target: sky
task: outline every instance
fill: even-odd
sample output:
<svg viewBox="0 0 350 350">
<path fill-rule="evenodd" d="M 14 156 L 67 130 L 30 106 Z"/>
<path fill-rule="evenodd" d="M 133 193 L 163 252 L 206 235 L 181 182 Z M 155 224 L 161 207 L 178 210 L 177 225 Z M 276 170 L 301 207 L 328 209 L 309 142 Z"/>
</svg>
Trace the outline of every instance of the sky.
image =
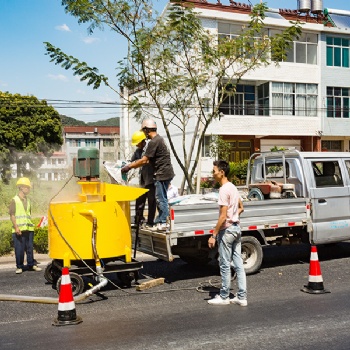
<svg viewBox="0 0 350 350">
<path fill-rule="evenodd" d="M 75 17 L 65 13 L 60 0 L 0 0 L 0 91 L 25 95 L 32 95 L 41 100 L 47 100 L 59 113 L 87 122 L 102 120 L 114 117 L 119 117 L 121 113 L 118 97 L 115 92 L 105 86 L 96 90 L 82 82 L 70 70 L 66 70 L 50 61 L 49 56 L 45 55 L 45 49 L 44 42 L 48 42 L 91 66 L 97 67 L 100 73 L 106 75 L 114 88 L 118 89 L 117 70 L 117 62 L 126 56 L 127 48 L 125 41 L 107 28 L 103 31 L 96 30 L 93 35 L 88 35 L 86 24 L 80 25 Z M 297 9 L 297 0 L 264 0 L 270 8 L 282 8 Z M 324 0 L 322 5 L 326 8 L 350 10 L 350 0 Z M 168 0 L 154 0 L 155 10 L 161 12 Z M 221 0 L 222 5 L 229 5 L 229 0 Z M 253 5 L 261 0 L 249 0 Z M 208 0 L 208 2 L 216 3 L 216 0 Z M 248 0 L 239 0 L 248 4 Z M 111 109 L 111 102 L 116 104 Z"/>
</svg>

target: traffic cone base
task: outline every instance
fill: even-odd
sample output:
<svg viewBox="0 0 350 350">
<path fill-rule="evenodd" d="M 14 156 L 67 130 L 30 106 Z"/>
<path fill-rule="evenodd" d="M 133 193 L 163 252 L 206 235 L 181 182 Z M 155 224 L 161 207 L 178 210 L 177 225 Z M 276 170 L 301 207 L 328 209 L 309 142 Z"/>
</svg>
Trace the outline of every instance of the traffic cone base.
<svg viewBox="0 0 350 350">
<path fill-rule="evenodd" d="M 304 287 L 300 290 L 302 291 L 311 294 L 319 294 L 330 293 L 330 291 L 325 289 L 324 288 L 323 283 L 319 284 L 320 283 L 310 283 L 309 281 L 308 285 L 304 285 Z"/>
<path fill-rule="evenodd" d="M 331 292 L 325 289 L 324 290 L 323 280 L 321 272 L 321 270 L 318 258 L 317 250 L 316 246 L 312 246 L 311 248 L 310 265 L 309 274 L 308 285 L 304 285 L 304 287 L 300 290 L 303 292 L 311 294 L 320 294 L 329 293 Z"/>
<path fill-rule="evenodd" d="M 75 305 L 69 273 L 69 269 L 65 266 L 62 270 L 62 274 L 61 281 L 59 297 L 58 310 L 58 317 L 53 321 L 52 325 L 59 326 L 70 325 L 74 325 L 78 324 L 82 322 L 82 318 L 76 315 Z"/>
<path fill-rule="evenodd" d="M 63 320 L 59 319 L 59 315 L 56 319 L 54 319 L 52 324 L 56 326 L 74 325 L 78 324 L 82 322 L 83 322 L 81 317 L 80 316 L 76 316 L 75 312 L 74 315 L 70 315 L 70 319 L 66 320 Z"/>
</svg>

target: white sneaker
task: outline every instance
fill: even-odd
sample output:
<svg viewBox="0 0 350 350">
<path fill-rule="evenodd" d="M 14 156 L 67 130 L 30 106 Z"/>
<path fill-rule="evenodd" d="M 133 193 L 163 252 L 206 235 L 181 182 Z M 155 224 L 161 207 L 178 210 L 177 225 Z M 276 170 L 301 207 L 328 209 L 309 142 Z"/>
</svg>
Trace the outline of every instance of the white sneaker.
<svg viewBox="0 0 350 350">
<path fill-rule="evenodd" d="M 165 223 L 159 223 L 157 227 L 157 230 L 160 231 L 165 232 L 163 231 L 168 231 L 169 229 L 169 225 Z"/>
<path fill-rule="evenodd" d="M 236 297 L 233 298 L 229 300 L 231 304 L 236 304 L 242 306 L 247 306 L 247 301 L 248 300 L 244 299 L 241 300 Z"/>
<path fill-rule="evenodd" d="M 154 231 L 158 231 L 159 224 L 157 224 L 153 225 L 153 226 L 148 228 L 149 230 Z"/>
<path fill-rule="evenodd" d="M 145 229 L 152 230 L 154 226 L 154 225 L 147 224 L 143 224 L 142 228 Z"/>
<path fill-rule="evenodd" d="M 208 299 L 208 304 L 215 305 L 226 305 L 230 304 L 230 300 L 229 298 L 225 299 L 222 299 L 222 298 L 218 293 L 215 297 L 209 300 Z"/>
<path fill-rule="evenodd" d="M 15 272 L 16 274 L 20 274 L 24 271 L 20 268 L 17 268 Z"/>
</svg>

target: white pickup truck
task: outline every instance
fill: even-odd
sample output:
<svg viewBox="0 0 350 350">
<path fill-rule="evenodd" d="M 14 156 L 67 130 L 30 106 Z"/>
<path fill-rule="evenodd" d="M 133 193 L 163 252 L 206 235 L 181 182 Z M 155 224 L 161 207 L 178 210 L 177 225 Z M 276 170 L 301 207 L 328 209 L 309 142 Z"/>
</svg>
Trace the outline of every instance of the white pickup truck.
<svg viewBox="0 0 350 350">
<path fill-rule="evenodd" d="M 253 154 L 248 165 L 247 184 L 242 193 L 245 212 L 239 217 L 242 229 L 242 251 L 246 272 L 249 274 L 257 272 L 261 266 L 263 258 L 262 246 L 304 243 L 319 244 L 334 243 L 350 239 L 350 153 L 342 152 L 301 152 L 291 150 Z M 139 227 L 136 244 L 137 250 L 171 262 L 176 255 L 188 263 L 206 263 L 217 256 L 217 250 L 209 250 L 207 241 L 218 218 L 218 205 L 216 201 L 184 205 L 180 203 L 171 206 L 171 231 L 166 233 L 155 232 Z"/>
</svg>

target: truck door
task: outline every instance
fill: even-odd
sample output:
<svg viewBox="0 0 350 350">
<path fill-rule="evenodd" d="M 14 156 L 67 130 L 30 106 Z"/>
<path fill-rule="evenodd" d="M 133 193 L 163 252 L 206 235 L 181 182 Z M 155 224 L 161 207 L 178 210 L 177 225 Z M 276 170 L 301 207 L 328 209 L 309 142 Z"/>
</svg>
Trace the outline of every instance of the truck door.
<svg viewBox="0 0 350 350">
<path fill-rule="evenodd" d="M 325 158 L 318 160 L 309 159 L 308 167 L 311 173 L 310 192 L 312 215 L 312 221 L 313 231 L 312 240 L 314 244 L 319 244 L 335 242 L 350 239 L 350 223 L 349 176 L 346 171 L 345 164 L 342 160 L 336 159 Z"/>
</svg>

